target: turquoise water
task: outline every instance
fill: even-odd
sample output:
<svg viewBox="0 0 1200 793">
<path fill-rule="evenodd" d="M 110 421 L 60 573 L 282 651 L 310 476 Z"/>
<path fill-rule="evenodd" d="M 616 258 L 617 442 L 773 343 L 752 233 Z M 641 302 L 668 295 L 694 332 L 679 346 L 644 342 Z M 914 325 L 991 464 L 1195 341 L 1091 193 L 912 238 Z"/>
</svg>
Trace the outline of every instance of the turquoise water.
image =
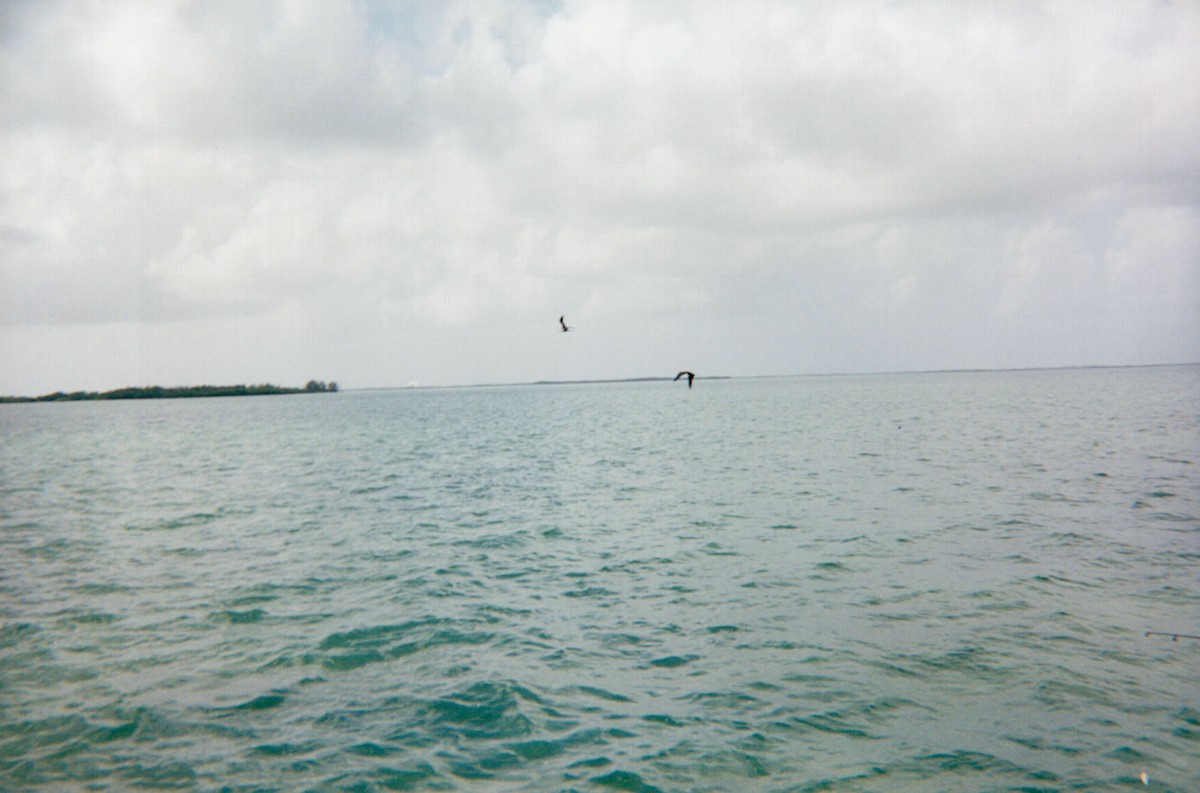
<svg viewBox="0 0 1200 793">
<path fill-rule="evenodd" d="M 1144 635 L 1150 629 L 1200 635 L 1200 367 L 710 380 L 706 382 L 502 387 L 162 401 L 0 405 L 0 788 L 7 790 L 1073 791 L 1200 790 L 1200 642 Z"/>
</svg>

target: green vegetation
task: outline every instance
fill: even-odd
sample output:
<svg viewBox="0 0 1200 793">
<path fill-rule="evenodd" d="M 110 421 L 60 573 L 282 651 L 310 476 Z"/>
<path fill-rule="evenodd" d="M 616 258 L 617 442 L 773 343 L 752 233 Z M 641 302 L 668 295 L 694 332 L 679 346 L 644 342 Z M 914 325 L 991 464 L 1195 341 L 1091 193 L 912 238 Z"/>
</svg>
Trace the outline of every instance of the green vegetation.
<svg viewBox="0 0 1200 793">
<path fill-rule="evenodd" d="M 66 401 L 145 399 L 245 396 L 338 392 L 337 383 L 311 380 L 302 388 L 291 388 L 265 384 L 260 385 L 202 386 L 164 388 L 160 386 L 130 387 L 103 392 L 90 392 L 80 391 L 68 393 L 57 392 L 36 397 L 0 397 L 0 402 L 43 402 Z"/>
</svg>

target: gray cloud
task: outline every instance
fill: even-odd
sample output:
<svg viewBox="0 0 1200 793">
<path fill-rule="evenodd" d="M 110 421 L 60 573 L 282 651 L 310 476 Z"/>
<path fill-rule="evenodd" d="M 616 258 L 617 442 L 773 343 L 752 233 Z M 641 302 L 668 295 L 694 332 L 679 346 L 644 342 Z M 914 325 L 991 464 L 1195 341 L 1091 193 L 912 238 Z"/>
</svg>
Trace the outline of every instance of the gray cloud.
<svg viewBox="0 0 1200 793">
<path fill-rule="evenodd" d="M 0 13 L 0 391 L 8 393 L 157 381 L 338 378 L 347 386 L 639 375 L 683 365 L 735 374 L 915 368 L 1165 362 L 1200 358 L 1200 149 L 1192 140 L 1200 115 L 1200 13 L 1192 4 L 830 4 L 412 3 L 127 3 L 7 3 Z M 98 337 L 136 353 L 137 367 L 106 372 L 81 358 Z M 582 326 L 569 343 L 548 332 L 564 310 Z"/>
</svg>

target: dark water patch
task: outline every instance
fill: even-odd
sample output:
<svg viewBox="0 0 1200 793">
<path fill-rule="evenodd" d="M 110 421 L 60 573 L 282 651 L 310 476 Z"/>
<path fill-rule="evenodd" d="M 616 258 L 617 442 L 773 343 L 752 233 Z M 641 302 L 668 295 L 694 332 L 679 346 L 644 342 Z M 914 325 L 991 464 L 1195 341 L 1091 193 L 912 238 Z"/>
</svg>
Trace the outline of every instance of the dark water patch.
<svg viewBox="0 0 1200 793">
<path fill-rule="evenodd" d="M 1183 524 L 1187 524 L 1187 528 L 1181 531 L 1190 531 L 1200 526 L 1200 517 L 1193 514 L 1176 513 L 1160 511 L 1157 511 L 1149 515 L 1150 519 L 1168 523 Z"/>
<path fill-rule="evenodd" d="M 668 656 L 654 659 L 649 662 L 651 666 L 662 668 L 677 668 L 686 665 L 699 658 L 699 656 L 693 655 L 685 656 Z"/>
<path fill-rule="evenodd" d="M 526 578 L 532 575 L 536 575 L 543 572 L 540 568 L 529 567 L 521 569 L 499 573 L 494 576 L 496 580 L 516 580 Z"/>
<path fill-rule="evenodd" d="M 776 692 L 783 691 L 784 687 L 778 684 L 766 681 L 753 681 L 746 684 L 747 688 L 769 692 Z"/>
<path fill-rule="evenodd" d="M 261 609 L 251 609 L 244 611 L 227 610 L 219 613 L 222 618 L 226 620 L 231 624 L 252 624 L 261 622 L 266 615 L 265 611 Z"/>
<path fill-rule="evenodd" d="M 630 697 L 593 686 L 582 685 L 567 689 L 580 692 L 591 697 L 614 702 L 634 702 Z"/>
<path fill-rule="evenodd" d="M 1130 746 L 1120 746 L 1105 753 L 1105 757 L 1116 760 L 1122 763 L 1133 764 L 1140 764 L 1146 762 L 1147 756 L 1142 752 Z"/>
<path fill-rule="evenodd" d="M 599 572 L 604 573 L 620 572 L 632 575 L 641 575 L 648 570 L 653 570 L 661 567 L 675 564 L 677 560 L 669 557 L 648 557 L 644 558 L 635 558 L 616 565 L 605 565 L 601 567 Z"/>
<path fill-rule="evenodd" d="M 449 782 L 440 782 L 440 775 L 433 766 L 426 762 L 418 762 L 407 768 L 399 767 L 384 767 L 373 770 L 362 784 L 354 784 L 348 779 L 338 780 L 337 789 L 354 792 L 380 789 L 394 791 L 441 790 L 454 789 Z"/>
<path fill-rule="evenodd" d="M 593 784 L 630 793 L 661 793 L 661 789 L 648 783 L 639 775 L 630 771 L 617 770 L 605 775 L 594 777 L 590 780 Z"/>
<path fill-rule="evenodd" d="M 528 689 L 511 683 L 495 683 L 480 681 L 465 689 L 439 698 L 412 701 L 415 722 L 428 736 L 439 739 L 468 740 L 472 741 L 523 738 L 530 736 L 534 731 L 534 722 L 522 711 L 525 704 L 540 705 L 540 699 Z"/>
<path fill-rule="evenodd" d="M 777 726 L 792 730 L 810 731 L 829 734 L 834 736 L 858 739 L 871 739 L 878 738 L 867 732 L 866 725 L 853 723 L 836 710 L 808 715 L 792 717 L 777 723 Z"/>
<path fill-rule="evenodd" d="M 983 647 L 969 646 L 938 655 L 911 656 L 910 660 L 916 663 L 918 669 L 935 673 L 949 673 L 970 676 L 976 679 L 997 682 L 1010 676 L 1013 671 L 1010 667 L 999 662 L 995 652 Z"/>
<path fill-rule="evenodd" d="M 1022 767 L 991 754 L 965 750 L 925 755 L 909 760 L 900 761 L 888 769 L 888 773 L 900 779 L 932 780 L 947 777 L 973 777 L 993 774 L 998 777 L 1023 778 L 1031 782 L 1057 782 L 1056 776 Z"/>
<path fill-rule="evenodd" d="M 1200 711 L 1190 707 L 1184 707 L 1172 715 L 1171 722 L 1180 722 L 1179 726 L 1172 727 L 1171 733 L 1174 737 L 1193 742 L 1200 743 Z"/>
<path fill-rule="evenodd" d="M 385 661 L 389 658 L 381 652 L 374 650 L 367 651 L 343 653 L 325 658 L 320 662 L 327 670 L 340 672 L 350 671 L 369 664 Z"/>
<path fill-rule="evenodd" d="M 89 596 L 99 596 L 128 593 L 134 591 L 134 588 L 126 584 L 107 582 L 85 582 L 70 587 L 70 590 L 79 594 Z"/>
<path fill-rule="evenodd" d="M 601 733 L 598 729 L 586 729 L 571 733 L 560 739 L 550 740 L 531 740 L 507 744 L 505 747 L 527 761 L 536 761 L 559 756 L 582 747 L 596 745 L 601 745 L 605 743 Z"/>
<path fill-rule="evenodd" d="M 404 752 L 405 750 L 399 747 L 389 746 L 370 741 L 366 741 L 346 747 L 345 752 L 362 757 L 377 758 L 387 757 Z"/>
<path fill-rule="evenodd" d="M 313 579 L 309 579 L 302 583 L 268 583 L 234 588 L 225 603 L 228 608 L 241 608 L 246 606 L 272 602 L 282 598 L 286 599 L 314 595 L 319 592 L 323 582 Z"/>
<path fill-rule="evenodd" d="M 508 748 L 521 758 L 527 760 L 539 760 L 562 755 L 570 745 L 560 741 L 535 740 L 507 745 Z"/>
<path fill-rule="evenodd" d="M 571 769 L 580 768 L 601 768 L 612 764 L 613 761 L 609 758 L 604 756 L 597 756 L 599 757 L 586 758 L 572 763 L 567 767 Z"/>
<path fill-rule="evenodd" d="M 457 546 L 493 550 L 509 549 L 519 547 L 527 543 L 529 539 L 527 533 L 522 531 L 503 535 L 494 534 L 455 541 L 451 544 Z"/>
<path fill-rule="evenodd" d="M 1079 505 L 1093 503 L 1093 499 L 1083 499 L 1073 498 L 1064 494 L 1055 492 L 1055 493 L 1037 491 L 1027 494 L 1026 498 L 1032 501 L 1039 502 L 1066 504 L 1077 504 Z"/>
<path fill-rule="evenodd" d="M 707 790 L 740 790 L 746 787 L 757 788 L 761 783 L 761 779 L 770 776 L 768 763 L 755 752 L 740 751 L 733 748 L 707 748 L 686 741 L 655 757 L 655 766 L 663 770 L 664 776 L 669 779 L 680 778 L 702 779 L 708 784 Z"/>
<path fill-rule="evenodd" d="M 609 738 L 620 740 L 636 738 L 637 737 L 637 733 L 617 727 L 605 729 L 604 731 L 604 735 Z"/>
<path fill-rule="evenodd" d="M 11 622 L 0 625 L 0 649 L 10 649 L 23 644 L 43 632 L 43 628 L 32 622 Z"/>
<path fill-rule="evenodd" d="M 276 708 L 282 705 L 286 702 L 286 697 L 280 693 L 271 693 L 273 694 L 262 695 L 230 708 L 230 710 L 237 711 L 261 711 Z"/>
<path fill-rule="evenodd" d="M 617 593 L 604 587 L 595 586 L 591 587 L 585 587 L 580 589 L 570 590 L 563 593 L 564 596 L 570 598 L 597 598 L 610 597 L 616 595 Z"/>
<path fill-rule="evenodd" d="M 157 763 L 131 763 L 119 765 L 115 772 L 117 778 L 129 783 L 131 787 L 155 789 L 174 789 L 193 788 L 199 776 L 189 764 L 179 761 L 165 760 Z"/>
<path fill-rule="evenodd" d="M 965 595 L 968 599 L 972 600 L 980 612 L 992 612 L 1027 611 L 1034 607 L 1026 600 L 1009 593 L 986 591 L 979 591 Z"/>
<path fill-rule="evenodd" d="M 448 762 L 448 769 L 453 775 L 468 780 L 485 780 L 497 778 L 499 772 L 521 765 L 522 761 L 520 757 L 512 752 L 502 750 L 500 751 L 489 751 L 476 758 L 470 759 L 453 759 Z"/>
<path fill-rule="evenodd" d="M 1093 582 L 1089 582 L 1057 575 L 1041 574 L 1032 577 L 1030 580 L 1039 584 L 1046 584 L 1055 587 L 1060 587 L 1076 589 L 1089 590 L 1097 588 L 1101 584 Z"/>
<path fill-rule="evenodd" d="M 886 674 L 925 679 L 930 675 L 951 675 L 970 681 L 975 685 L 996 685 L 1018 674 L 1017 670 L 996 660 L 993 653 L 981 647 L 966 647 L 941 654 L 890 654 L 868 663 Z"/>
<path fill-rule="evenodd" d="M 56 561 L 69 556 L 82 553 L 86 550 L 77 542 L 60 539 L 47 541 L 39 544 L 20 548 L 20 552 L 24 555 L 38 559 L 50 561 Z"/>
<path fill-rule="evenodd" d="M 476 645 L 492 641 L 495 635 L 484 632 L 464 632 L 450 626 L 455 622 L 431 618 L 397 624 L 377 625 L 328 635 L 318 646 L 318 653 L 307 656 L 306 662 L 320 662 L 325 668 L 335 671 L 348 671 L 370 664 L 396 659 L 438 646 L 459 644 Z"/>
<path fill-rule="evenodd" d="M 130 786 L 175 787 L 179 781 L 191 785 L 190 765 L 174 759 L 164 757 L 149 763 L 152 754 L 146 747 L 159 747 L 215 738 L 230 740 L 244 739 L 244 733 L 201 724 L 182 722 L 146 707 L 131 711 L 108 709 L 90 719 L 77 715 L 36 720 L 16 721 L 0 724 L 0 789 L 32 789 L 35 785 L 50 790 L 78 789 L 79 784 L 114 778 L 129 784 L 111 786 L 121 790 Z"/>
<path fill-rule="evenodd" d="M 1086 750 L 1081 747 L 1067 746 L 1044 737 L 1026 737 L 1004 736 L 1006 740 L 1023 747 L 1037 751 L 1043 751 L 1068 755 L 1080 755 Z"/>
<path fill-rule="evenodd" d="M 937 595 L 941 590 L 914 590 L 886 596 L 869 596 L 862 602 L 862 606 L 875 607 L 886 605 L 897 605 L 906 603 L 926 597 L 930 595 Z"/>
<path fill-rule="evenodd" d="M 1112 701 L 1105 690 L 1085 676 L 1069 673 L 1064 670 L 1059 672 L 1060 678 L 1047 680 L 1036 685 L 1032 698 L 1049 711 L 1074 711 L 1097 707 L 1111 707 Z"/>
<path fill-rule="evenodd" d="M 404 560 L 414 556 L 415 552 L 411 549 L 398 549 L 400 550 L 384 551 L 374 550 L 362 553 L 360 557 L 363 561 L 379 563 L 389 563 Z"/>
<path fill-rule="evenodd" d="M 66 616 L 63 620 L 64 622 L 82 626 L 105 625 L 111 625 L 124 619 L 120 616 L 106 612 L 85 612 Z"/>
<path fill-rule="evenodd" d="M 251 751 L 255 754 L 276 758 L 289 757 L 299 757 L 308 755 L 318 751 L 322 748 L 321 743 L 313 741 L 305 742 L 284 742 L 260 744 L 252 747 Z"/>
<path fill-rule="evenodd" d="M 619 648 L 628 646 L 635 647 L 639 647 L 653 641 L 645 637 L 635 634 L 620 632 L 615 633 L 599 634 L 595 636 L 599 641 L 600 645 L 606 648 Z"/>
<path fill-rule="evenodd" d="M 705 712 L 712 710 L 731 711 L 742 712 L 761 708 L 764 704 L 763 700 L 751 695 L 738 691 L 702 691 L 690 693 L 679 698 L 683 701 L 698 706 Z"/>
<path fill-rule="evenodd" d="M 172 518 L 166 518 L 144 523 L 127 525 L 126 529 L 130 531 L 148 532 L 163 531 L 174 531 L 186 528 L 192 528 L 214 522 L 222 518 L 225 514 L 217 512 L 196 512 Z"/>
</svg>

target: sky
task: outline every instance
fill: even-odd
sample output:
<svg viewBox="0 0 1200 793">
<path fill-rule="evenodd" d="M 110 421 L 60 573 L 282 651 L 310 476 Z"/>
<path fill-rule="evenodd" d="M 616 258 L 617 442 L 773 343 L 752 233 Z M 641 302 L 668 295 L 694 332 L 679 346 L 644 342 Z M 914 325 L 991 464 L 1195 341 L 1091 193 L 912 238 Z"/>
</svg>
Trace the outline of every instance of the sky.
<svg viewBox="0 0 1200 793">
<path fill-rule="evenodd" d="M 681 369 L 731 376 L 1200 362 L 1200 2 L 1151 0 L 1097 2 L 683 2 L 484 0 L 437 2 L 6 0 L 0 4 L 0 395 L 142 386 L 335 381 L 347 388 L 672 376 Z"/>
</svg>

